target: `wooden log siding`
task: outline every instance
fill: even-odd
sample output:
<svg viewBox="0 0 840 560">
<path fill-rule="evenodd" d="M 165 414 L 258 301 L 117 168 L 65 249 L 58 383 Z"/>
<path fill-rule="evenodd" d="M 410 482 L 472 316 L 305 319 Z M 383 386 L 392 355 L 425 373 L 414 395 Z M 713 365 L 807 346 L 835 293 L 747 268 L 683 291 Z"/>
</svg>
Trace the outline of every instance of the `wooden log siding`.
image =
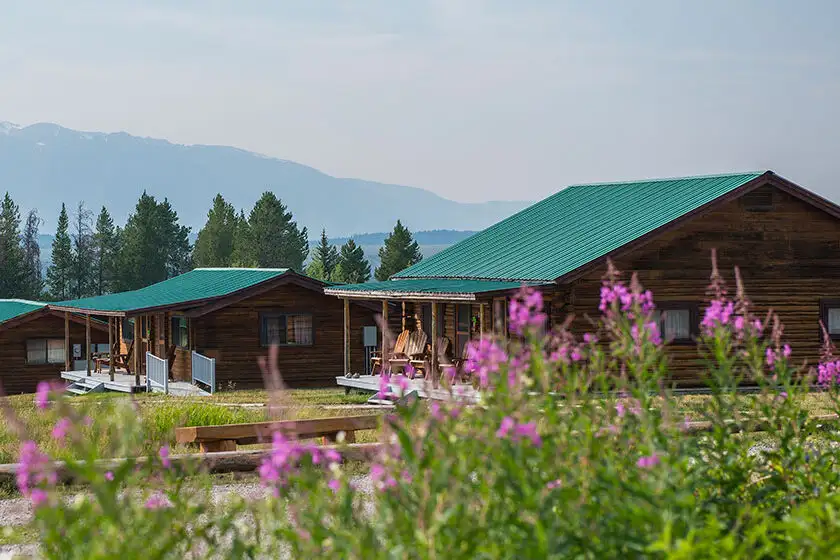
<svg viewBox="0 0 840 560">
<path fill-rule="evenodd" d="M 31 339 L 65 339 L 65 321 L 63 316 L 45 315 L 3 331 L 0 335 L 0 385 L 6 394 L 30 393 L 35 391 L 38 382 L 42 380 L 60 380 L 60 373 L 65 367 L 65 363 L 51 364 L 26 364 L 26 340 Z M 85 325 L 74 321 L 69 321 L 69 348 L 72 356 L 72 345 L 77 344 L 85 346 Z M 91 329 L 91 339 L 94 344 L 107 343 L 108 339 L 107 332 L 96 329 Z"/>
<path fill-rule="evenodd" d="M 645 288 L 651 289 L 657 302 L 697 302 L 702 315 L 711 266 L 710 253 L 712 248 L 717 248 L 719 267 L 733 295 L 735 290 L 733 266 L 740 268 L 747 294 L 754 304 L 755 312 L 762 317 L 771 308 L 778 313 L 784 325 L 784 337 L 791 345 L 795 362 L 817 363 L 821 342 L 819 326 L 820 300 L 840 297 L 840 221 L 783 192 L 769 186 L 761 188 L 772 191 L 773 209 L 769 211 L 753 211 L 740 200 L 736 200 L 675 230 L 664 234 L 647 245 L 614 261 L 627 280 L 631 271 L 636 271 Z M 601 267 L 573 283 L 567 312 L 576 313 L 573 329 L 578 335 L 591 329 L 583 315 L 597 316 L 601 279 L 606 267 Z M 705 384 L 698 374 L 700 359 L 695 345 L 669 345 L 671 375 L 680 385 L 689 386 Z"/>
<path fill-rule="evenodd" d="M 260 313 L 305 313 L 313 316 L 313 344 L 309 346 L 280 346 L 278 354 L 278 363 L 283 380 L 288 386 L 296 387 L 335 386 L 335 377 L 343 375 L 343 300 L 293 284 L 287 284 L 270 291 L 242 301 L 192 320 L 192 331 L 196 352 L 216 359 L 216 381 L 224 390 L 232 383 L 235 389 L 263 387 L 263 378 L 257 362 L 258 358 L 267 355 L 268 349 L 260 344 Z M 351 370 L 364 371 L 363 327 L 376 325 L 375 316 L 378 312 L 351 302 Z"/>
</svg>

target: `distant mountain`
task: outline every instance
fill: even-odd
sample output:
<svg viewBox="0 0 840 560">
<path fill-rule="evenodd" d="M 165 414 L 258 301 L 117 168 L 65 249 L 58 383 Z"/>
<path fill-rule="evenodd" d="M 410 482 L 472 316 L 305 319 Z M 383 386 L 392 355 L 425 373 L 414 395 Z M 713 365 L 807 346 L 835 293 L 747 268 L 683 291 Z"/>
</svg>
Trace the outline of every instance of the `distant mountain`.
<svg viewBox="0 0 840 560">
<path fill-rule="evenodd" d="M 390 230 L 398 218 L 412 230 L 458 229 L 473 230 L 481 229 L 525 207 L 527 202 L 458 203 L 420 188 L 333 177 L 307 166 L 226 146 L 181 145 L 162 140 L 136 137 L 126 133 L 81 132 L 45 122 L 24 127 L 0 121 L 0 192 L 8 190 L 23 209 L 36 208 L 48 222 L 47 229 L 53 229 L 61 201 L 72 207 L 81 199 L 94 210 L 105 204 L 121 225 L 144 190 L 158 197 L 168 197 L 184 223 L 197 230 L 204 222 L 213 196 L 219 191 L 238 208 L 249 209 L 264 190 L 272 190 L 290 207 L 299 224 L 308 226 L 314 238 L 323 226 L 331 236 Z"/>
</svg>

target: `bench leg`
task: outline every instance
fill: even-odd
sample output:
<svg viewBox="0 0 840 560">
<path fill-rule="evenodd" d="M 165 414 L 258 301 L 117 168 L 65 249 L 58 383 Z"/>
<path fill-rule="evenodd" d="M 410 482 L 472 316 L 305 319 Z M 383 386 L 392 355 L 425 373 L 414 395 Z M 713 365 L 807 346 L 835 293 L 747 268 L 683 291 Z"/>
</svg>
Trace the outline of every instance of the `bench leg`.
<svg viewBox="0 0 840 560">
<path fill-rule="evenodd" d="M 220 440 L 216 441 L 200 442 L 200 451 L 204 453 L 211 452 L 236 451 L 237 445 L 235 440 Z"/>
</svg>

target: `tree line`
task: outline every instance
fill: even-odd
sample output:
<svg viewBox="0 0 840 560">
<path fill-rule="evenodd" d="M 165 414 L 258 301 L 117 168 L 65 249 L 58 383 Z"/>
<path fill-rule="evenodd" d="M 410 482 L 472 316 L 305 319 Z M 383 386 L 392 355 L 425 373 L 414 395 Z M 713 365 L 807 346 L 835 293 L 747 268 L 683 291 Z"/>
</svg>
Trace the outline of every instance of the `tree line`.
<svg viewBox="0 0 840 560">
<path fill-rule="evenodd" d="M 219 194 L 214 197 L 205 225 L 199 230 L 194 247 L 190 242 L 191 228 L 181 225 L 177 213 L 166 198 L 161 201 L 144 192 L 123 227 L 117 226 L 105 205 L 96 214 L 80 201 L 71 212 L 62 204 L 52 245 L 50 263 L 44 278 L 38 241 L 41 222 L 37 210 L 30 210 L 23 219 L 19 208 L 7 191 L 0 205 L 0 298 L 19 298 L 37 300 L 66 300 L 136 289 L 176 276 L 195 267 L 237 267 L 290 268 L 320 280 L 339 283 L 355 283 L 369 281 L 372 267 L 352 238 L 339 247 L 330 243 L 325 229 L 321 233 L 320 242 L 313 249 L 311 262 L 304 270 L 304 264 L 310 252 L 307 227 L 299 228 L 290 210 L 272 192 L 265 192 L 247 215 L 242 209 L 238 211 Z M 373 272 L 376 279 L 383 280 L 422 259 L 422 254 L 410 231 L 398 221 L 379 251 L 381 263 Z"/>
</svg>

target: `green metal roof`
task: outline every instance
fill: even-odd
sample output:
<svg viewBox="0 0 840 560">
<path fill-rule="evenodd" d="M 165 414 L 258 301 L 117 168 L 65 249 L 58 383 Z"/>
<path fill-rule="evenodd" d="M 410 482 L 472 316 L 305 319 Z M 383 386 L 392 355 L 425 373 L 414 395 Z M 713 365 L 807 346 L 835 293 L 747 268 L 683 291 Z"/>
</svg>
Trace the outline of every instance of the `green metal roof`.
<svg viewBox="0 0 840 560">
<path fill-rule="evenodd" d="M 552 281 L 705 205 L 764 174 L 764 172 L 571 186 L 468 238 L 396 274 L 393 278 L 464 278 L 500 280 Z"/>
<path fill-rule="evenodd" d="M 137 290 L 87 298 L 50 303 L 50 307 L 107 312 L 125 312 L 197 302 L 222 297 L 277 277 L 287 272 L 290 269 L 203 268 L 199 268 L 167 280 Z"/>
<path fill-rule="evenodd" d="M 26 300 L 14 299 L 0 299 L 0 324 L 15 318 L 43 308 L 47 305 L 44 303 Z"/>
<path fill-rule="evenodd" d="M 505 291 L 521 287 L 523 283 L 519 282 L 450 279 L 398 279 L 386 281 L 344 285 L 325 288 L 325 294 L 348 297 L 381 298 L 399 299 L 401 297 L 416 299 L 420 299 L 436 297 L 444 297 L 451 299 L 473 300 L 475 294 Z"/>
</svg>

